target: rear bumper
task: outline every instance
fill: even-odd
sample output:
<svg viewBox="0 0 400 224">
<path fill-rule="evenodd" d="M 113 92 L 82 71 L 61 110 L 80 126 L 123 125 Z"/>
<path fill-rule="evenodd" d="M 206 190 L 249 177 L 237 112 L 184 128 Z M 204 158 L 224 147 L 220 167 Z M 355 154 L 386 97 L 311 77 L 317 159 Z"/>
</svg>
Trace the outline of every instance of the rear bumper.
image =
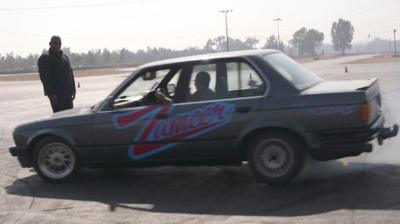
<svg viewBox="0 0 400 224">
<path fill-rule="evenodd" d="M 396 124 L 391 128 L 387 128 L 383 127 L 378 130 L 378 135 L 377 139 L 380 146 L 381 145 L 383 144 L 383 140 L 385 140 L 385 139 L 397 136 L 399 128 L 400 127 Z"/>
<path fill-rule="evenodd" d="M 357 156 L 364 152 L 371 152 L 373 148 L 370 142 L 376 138 L 381 146 L 384 140 L 396 136 L 398 133 L 399 125 L 393 125 L 393 127 L 384 127 L 384 120 L 383 116 L 381 116 L 373 122 L 370 126 L 362 128 L 319 131 L 314 133 L 319 142 L 319 146 L 311 149 L 313 157 L 319 160 L 329 160 L 352 156 Z"/>
<path fill-rule="evenodd" d="M 32 167 L 32 162 L 30 156 L 28 152 L 29 152 L 27 147 L 23 147 L 15 146 L 17 147 L 13 147 L 9 148 L 9 151 L 11 155 L 17 157 L 18 160 L 21 166 L 25 168 L 30 167 Z"/>
<path fill-rule="evenodd" d="M 317 130 L 316 134 L 322 146 L 337 145 L 342 145 L 362 143 L 370 142 L 378 137 L 381 131 L 384 127 L 384 119 L 381 115 L 379 118 L 374 121 L 371 125 L 361 128 L 341 129 L 318 131 Z"/>
</svg>

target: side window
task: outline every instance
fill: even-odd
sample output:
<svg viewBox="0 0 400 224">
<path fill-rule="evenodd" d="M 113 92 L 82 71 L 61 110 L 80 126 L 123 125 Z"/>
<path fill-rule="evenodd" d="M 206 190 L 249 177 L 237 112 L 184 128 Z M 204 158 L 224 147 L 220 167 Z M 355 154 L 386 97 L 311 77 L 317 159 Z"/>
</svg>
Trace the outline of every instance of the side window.
<svg viewBox="0 0 400 224">
<path fill-rule="evenodd" d="M 195 101 L 199 101 L 212 100 L 216 99 L 215 91 L 216 81 L 216 73 L 217 75 L 216 67 L 216 63 L 208 64 L 195 65 L 193 68 L 189 85 L 189 96 L 187 97 L 187 101 L 191 102 Z"/>
<path fill-rule="evenodd" d="M 227 77 L 227 87 L 229 92 L 235 91 L 239 91 L 240 90 L 240 86 L 239 83 L 241 83 L 240 80 L 239 71 L 240 73 L 239 67 L 239 63 L 235 62 L 228 62 L 230 63 L 226 63 Z"/>
<path fill-rule="evenodd" d="M 252 68 L 246 63 L 242 62 L 226 62 L 227 80 L 227 90 L 229 94 L 229 98 L 240 97 L 246 97 L 263 95 L 265 88 L 265 84 L 263 80 L 256 71 Z"/>
</svg>

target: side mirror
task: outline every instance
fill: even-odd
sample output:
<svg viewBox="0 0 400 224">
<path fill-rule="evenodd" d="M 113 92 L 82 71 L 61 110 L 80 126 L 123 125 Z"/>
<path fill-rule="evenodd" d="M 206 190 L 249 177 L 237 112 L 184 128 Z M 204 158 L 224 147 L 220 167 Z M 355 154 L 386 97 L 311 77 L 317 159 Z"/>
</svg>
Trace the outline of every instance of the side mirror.
<svg viewBox="0 0 400 224">
<path fill-rule="evenodd" d="M 167 87 L 167 91 L 169 95 L 171 95 L 175 93 L 176 88 L 175 84 L 168 84 Z"/>
<path fill-rule="evenodd" d="M 258 86 L 257 81 L 256 81 L 252 79 L 253 80 L 249 80 L 248 82 L 248 86 L 254 88 L 256 88 Z"/>
<path fill-rule="evenodd" d="M 248 86 L 253 88 L 257 87 L 257 81 L 253 79 L 251 72 L 250 74 L 248 84 Z"/>
</svg>

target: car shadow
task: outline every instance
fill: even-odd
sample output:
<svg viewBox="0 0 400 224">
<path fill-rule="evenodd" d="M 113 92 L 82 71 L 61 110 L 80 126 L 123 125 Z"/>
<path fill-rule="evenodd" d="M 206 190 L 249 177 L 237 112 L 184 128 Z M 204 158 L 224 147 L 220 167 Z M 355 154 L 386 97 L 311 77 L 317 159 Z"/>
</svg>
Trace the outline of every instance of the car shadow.
<svg viewBox="0 0 400 224">
<path fill-rule="evenodd" d="M 400 210 L 400 198 L 395 195 L 400 195 L 400 166 L 385 164 L 351 163 L 347 164 L 339 161 L 319 163 L 310 160 L 301 175 L 293 183 L 282 186 L 271 186 L 259 183 L 255 180 L 245 164 L 241 167 L 165 167 L 141 169 L 111 169 L 85 170 L 75 179 L 63 184 L 48 184 L 35 175 L 14 181 L 11 185 L 6 187 L 7 192 L 14 195 L 29 196 L 33 194 L 35 198 L 76 200 L 81 201 L 99 202 L 109 205 L 110 212 L 120 208 L 142 210 L 150 212 L 226 215 L 257 216 L 298 216 L 311 215 L 345 209 L 384 210 Z M 30 192 L 22 188 L 21 181 L 26 182 L 31 188 Z"/>
</svg>

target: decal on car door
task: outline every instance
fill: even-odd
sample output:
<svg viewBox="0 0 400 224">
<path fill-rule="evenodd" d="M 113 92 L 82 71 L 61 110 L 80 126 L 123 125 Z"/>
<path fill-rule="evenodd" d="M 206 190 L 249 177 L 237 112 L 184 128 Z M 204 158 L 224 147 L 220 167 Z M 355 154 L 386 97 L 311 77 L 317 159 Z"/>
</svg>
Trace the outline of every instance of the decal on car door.
<svg viewBox="0 0 400 224">
<path fill-rule="evenodd" d="M 179 144 L 179 141 L 193 138 L 205 134 L 230 122 L 235 107 L 234 104 L 224 103 L 214 103 L 194 110 L 189 112 L 180 113 L 173 117 L 161 120 L 156 117 L 166 115 L 173 110 L 173 104 L 156 105 L 150 106 L 143 109 L 127 113 L 113 115 L 113 120 L 114 124 L 117 129 L 124 129 L 133 125 L 139 121 L 144 120 L 148 120 L 136 136 L 135 142 L 156 142 L 154 143 L 132 145 L 129 149 L 129 155 L 131 159 L 138 160 L 160 152 Z"/>
</svg>

